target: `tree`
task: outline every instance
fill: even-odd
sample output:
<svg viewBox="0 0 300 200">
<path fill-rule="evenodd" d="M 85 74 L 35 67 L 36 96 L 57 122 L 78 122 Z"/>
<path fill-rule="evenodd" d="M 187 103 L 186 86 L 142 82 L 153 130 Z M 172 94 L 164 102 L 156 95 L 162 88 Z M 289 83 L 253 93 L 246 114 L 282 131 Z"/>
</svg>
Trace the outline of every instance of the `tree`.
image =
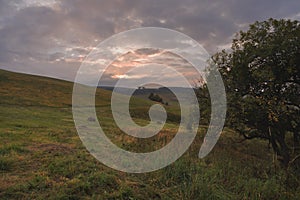
<svg viewBox="0 0 300 200">
<path fill-rule="evenodd" d="M 157 94 L 150 93 L 150 95 L 148 97 L 150 100 L 158 102 L 163 103 L 163 99 Z"/>
<path fill-rule="evenodd" d="M 246 139 L 259 138 L 269 140 L 274 151 L 280 158 L 284 166 L 288 166 L 291 159 L 292 152 L 290 147 L 287 142 L 287 134 L 293 134 L 294 142 L 294 147 L 299 147 L 300 127 L 299 111 L 300 97 L 300 25 L 299 21 L 269 19 L 268 21 L 256 22 L 250 26 L 248 31 L 240 31 L 233 41 L 231 51 L 222 51 L 213 56 L 213 60 L 217 64 L 224 81 L 226 88 L 228 102 L 228 117 L 227 124 L 241 133 Z"/>
<path fill-rule="evenodd" d="M 200 124 L 206 125 L 210 125 L 209 124 L 211 113 L 211 100 L 210 98 L 208 89 L 206 84 L 202 84 L 201 86 L 197 88 L 196 93 L 198 99 L 200 112 Z"/>
</svg>

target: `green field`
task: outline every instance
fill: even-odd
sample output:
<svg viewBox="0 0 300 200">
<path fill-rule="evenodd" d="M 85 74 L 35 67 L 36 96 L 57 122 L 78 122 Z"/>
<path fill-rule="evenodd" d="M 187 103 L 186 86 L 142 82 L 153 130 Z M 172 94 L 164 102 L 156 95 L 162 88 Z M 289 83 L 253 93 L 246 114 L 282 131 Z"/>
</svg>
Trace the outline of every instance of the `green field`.
<svg viewBox="0 0 300 200">
<path fill-rule="evenodd" d="M 198 159 L 198 152 L 205 134 L 207 127 L 200 126 L 197 137 L 187 152 L 176 162 L 165 168 L 154 172 L 142 174 L 129 174 L 113 170 L 100 163 L 86 150 L 77 134 L 72 117 L 71 104 L 73 83 L 49 78 L 14 73 L 0 70 L 0 199 L 299 199 L 300 195 L 299 178 L 280 168 L 278 162 L 273 158 L 273 154 L 267 142 L 256 140 L 246 141 L 236 133 L 229 129 L 225 128 L 219 141 L 211 153 L 205 159 Z M 157 136 L 147 139 L 139 139 L 128 136 L 121 132 L 113 122 L 110 106 L 110 98 L 111 92 L 99 89 L 96 96 L 96 109 L 100 123 L 110 139 L 116 144 L 122 148 L 138 152 L 146 152 L 161 148 L 172 139 L 178 128 L 177 122 L 180 118 L 179 108 L 175 106 L 166 106 L 168 117 L 167 123 L 163 129 Z M 149 122 L 148 109 L 154 102 L 136 98 L 131 98 L 131 115 L 138 124 L 144 125 Z"/>
</svg>

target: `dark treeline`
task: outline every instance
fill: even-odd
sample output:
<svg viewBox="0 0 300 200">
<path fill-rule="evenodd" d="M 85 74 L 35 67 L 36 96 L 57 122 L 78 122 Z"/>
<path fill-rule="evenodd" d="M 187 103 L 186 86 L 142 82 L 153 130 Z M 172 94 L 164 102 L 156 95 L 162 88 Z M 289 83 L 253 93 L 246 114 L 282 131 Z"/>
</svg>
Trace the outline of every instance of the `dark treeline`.
<svg viewBox="0 0 300 200">
<path fill-rule="evenodd" d="M 300 164 L 299 152 L 300 126 L 299 107 L 300 101 L 300 26 L 299 21 L 269 19 L 269 20 L 252 24 L 247 31 L 241 31 L 235 36 L 230 50 L 224 50 L 215 54 L 212 58 L 213 63 L 218 69 L 222 76 L 225 85 L 228 105 L 226 125 L 239 133 L 246 139 L 252 139 L 257 138 L 269 141 L 270 146 L 283 167 L 287 168 L 292 168 L 299 172 Z M 202 123 L 208 123 L 210 116 L 210 103 L 209 94 L 206 84 L 198 90 L 198 95 L 201 109 Z M 214 67 L 210 66 L 207 70 L 214 71 Z"/>
</svg>

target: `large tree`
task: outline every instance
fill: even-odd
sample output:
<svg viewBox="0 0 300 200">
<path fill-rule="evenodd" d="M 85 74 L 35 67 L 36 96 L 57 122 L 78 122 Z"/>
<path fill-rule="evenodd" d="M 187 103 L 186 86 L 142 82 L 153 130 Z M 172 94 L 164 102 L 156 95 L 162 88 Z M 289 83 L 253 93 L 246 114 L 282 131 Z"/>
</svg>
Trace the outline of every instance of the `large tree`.
<svg viewBox="0 0 300 200">
<path fill-rule="evenodd" d="M 223 50 L 212 57 L 217 65 L 223 77 L 227 92 L 228 104 L 228 119 L 227 124 L 237 130 L 247 139 L 257 138 L 268 139 L 274 151 L 286 167 L 289 164 L 295 154 L 291 155 L 299 145 L 299 132 L 300 122 L 299 118 L 300 90 L 300 25 L 299 21 L 269 19 L 268 21 L 256 22 L 250 26 L 248 30 L 239 32 L 233 41 L 231 50 L 227 51 Z M 287 141 L 288 134 L 295 139 L 292 145 Z"/>
</svg>

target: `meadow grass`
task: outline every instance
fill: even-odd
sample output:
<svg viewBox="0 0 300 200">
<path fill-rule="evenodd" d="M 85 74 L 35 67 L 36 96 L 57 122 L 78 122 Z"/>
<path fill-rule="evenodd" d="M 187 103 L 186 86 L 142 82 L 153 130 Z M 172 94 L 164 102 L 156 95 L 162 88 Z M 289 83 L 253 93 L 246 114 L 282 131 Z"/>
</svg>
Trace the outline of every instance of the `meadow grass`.
<svg viewBox="0 0 300 200">
<path fill-rule="evenodd" d="M 239 135 L 230 129 L 225 128 L 218 143 L 210 154 L 203 159 L 198 159 L 198 152 L 207 129 L 207 126 L 200 126 L 195 140 L 187 152 L 175 162 L 165 168 L 151 173 L 135 174 L 129 174 L 110 169 L 95 159 L 84 147 L 78 136 L 72 119 L 71 102 L 72 83 L 46 78 L 0 71 L 0 167 L 0 199 L 300 199 L 299 177 L 280 168 L 279 164 L 272 158 L 272 152 L 267 143 L 259 140 L 243 141 Z M 173 138 L 178 128 L 177 122 L 179 113 L 178 107 L 169 106 L 165 109 L 169 112 L 167 123 L 158 135 L 147 139 L 136 139 L 126 135 L 116 126 L 112 118 L 110 104 L 110 91 L 98 90 L 96 100 L 97 112 L 100 123 L 108 137 L 115 143 L 122 148 L 138 152 L 146 152 L 161 148 Z M 148 109 L 154 103 L 144 99 L 132 98 L 131 103 L 131 114 L 137 124 L 144 125 L 149 124 Z"/>
</svg>

